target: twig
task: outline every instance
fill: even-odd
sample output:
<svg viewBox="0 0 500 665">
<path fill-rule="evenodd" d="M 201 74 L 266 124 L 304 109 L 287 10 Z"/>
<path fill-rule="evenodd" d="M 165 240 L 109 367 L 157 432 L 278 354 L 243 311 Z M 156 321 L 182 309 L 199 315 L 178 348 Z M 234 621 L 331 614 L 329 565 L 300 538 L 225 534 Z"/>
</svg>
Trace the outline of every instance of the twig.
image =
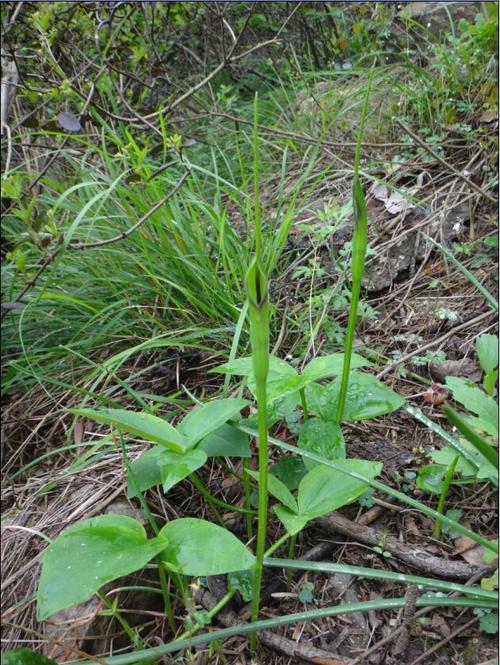
<svg viewBox="0 0 500 665">
<path fill-rule="evenodd" d="M 28 283 L 24 287 L 18 296 L 16 296 L 12 303 L 16 303 L 19 302 L 29 289 L 33 287 L 40 276 L 61 251 L 62 247 L 61 243 L 62 237 L 58 241 L 58 245 L 55 249 L 46 259 Z M 1 315 L 1 320 L 3 320 L 6 315 L 12 309 L 3 309 Z"/>
<path fill-rule="evenodd" d="M 293 640 L 286 638 L 268 631 L 261 631 L 259 634 L 259 640 L 261 644 L 279 651 L 294 659 L 303 660 L 320 665 L 348 665 L 338 655 L 309 645 L 305 643 L 298 643 Z M 217 601 L 209 591 L 201 589 L 196 595 L 196 601 L 208 610 L 212 609 L 216 605 Z M 222 612 L 218 618 L 224 626 L 229 627 L 241 623 L 241 617 L 234 612 Z"/>
<path fill-rule="evenodd" d="M 179 180 L 172 190 L 152 207 L 149 211 L 128 229 L 118 235 L 111 238 L 90 243 L 69 243 L 69 248 L 76 250 L 87 249 L 105 246 L 124 239 L 130 235 L 144 223 L 178 191 L 190 172 L 186 171 Z"/>
<path fill-rule="evenodd" d="M 477 185 L 464 174 L 459 171 L 436 153 L 432 148 L 400 120 L 394 117 L 394 121 L 417 143 L 435 159 L 458 177 L 468 184 L 473 189 L 491 202 L 497 205 L 497 200 L 492 196 Z"/>
<path fill-rule="evenodd" d="M 406 604 L 403 611 L 403 616 L 401 624 L 401 630 L 393 647 L 391 656 L 396 663 L 399 659 L 405 656 L 409 643 L 413 623 L 415 619 L 416 602 L 419 592 L 416 585 L 410 585 L 407 589 L 405 596 L 406 600 Z"/>
<path fill-rule="evenodd" d="M 462 330 L 481 322 L 482 321 L 491 316 L 492 312 L 488 311 L 478 316 L 455 327 L 440 337 L 420 347 L 396 360 L 391 363 L 375 376 L 380 379 L 399 365 L 407 361 L 413 357 L 420 354 L 428 349 L 440 344 L 453 335 Z"/>
<path fill-rule="evenodd" d="M 476 616 L 470 620 L 470 621 L 459 627 L 449 635 L 438 643 L 434 645 L 423 653 L 416 659 L 412 661 L 410 665 L 416 665 L 421 662 L 441 648 L 448 643 L 458 635 L 469 628 L 473 625 L 479 620 L 480 616 Z"/>
<path fill-rule="evenodd" d="M 384 538 L 384 549 L 390 552 L 392 556 L 400 560 L 415 569 L 428 574 L 450 580 L 454 579 L 459 580 L 468 579 L 478 571 L 478 567 L 457 561 L 450 561 L 430 554 L 423 546 L 417 547 L 411 547 L 400 542 L 395 538 L 379 530 L 353 522 L 337 513 L 333 512 L 317 519 L 316 523 L 326 531 L 332 533 L 340 533 L 352 539 L 369 546 L 377 546 Z M 489 569 L 485 566 L 483 571 Z"/>
</svg>

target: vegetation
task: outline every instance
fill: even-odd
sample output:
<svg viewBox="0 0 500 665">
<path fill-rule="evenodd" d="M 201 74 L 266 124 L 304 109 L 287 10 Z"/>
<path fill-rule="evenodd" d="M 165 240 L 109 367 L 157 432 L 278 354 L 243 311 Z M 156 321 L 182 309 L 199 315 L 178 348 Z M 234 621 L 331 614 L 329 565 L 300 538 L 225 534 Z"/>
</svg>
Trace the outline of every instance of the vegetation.
<svg viewBox="0 0 500 665">
<path fill-rule="evenodd" d="M 5 421 L 3 513 L 6 537 L 3 621 L 6 663 L 97 662 L 109 663 L 176 662 L 235 662 L 246 651 L 261 662 L 399 662 L 486 662 L 492 657 L 498 624 L 497 528 L 498 438 L 497 235 L 497 4 L 394 3 L 7 3 L 2 3 L 2 257 L 3 409 Z M 355 581 L 340 603 L 339 575 Z M 333 617 L 354 616 L 348 632 Z M 292 636 L 282 626 L 302 624 Z"/>
</svg>

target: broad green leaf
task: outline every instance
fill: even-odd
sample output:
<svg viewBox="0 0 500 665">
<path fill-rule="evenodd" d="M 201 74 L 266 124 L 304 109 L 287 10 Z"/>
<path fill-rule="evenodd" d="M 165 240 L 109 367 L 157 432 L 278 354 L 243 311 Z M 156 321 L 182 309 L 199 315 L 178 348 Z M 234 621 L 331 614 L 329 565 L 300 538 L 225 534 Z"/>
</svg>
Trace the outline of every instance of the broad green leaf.
<svg viewBox="0 0 500 665">
<path fill-rule="evenodd" d="M 250 376 L 253 372 L 252 356 L 248 356 L 246 357 L 238 358 L 211 369 L 210 372 L 222 373 L 239 376 Z"/>
<path fill-rule="evenodd" d="M 204 451 L 196 449 L 197 450 L 191 450 L 182 455 L 171 453 L 171 458 L 166 462 L 161 458 L 159 458 L 163 492 L 166 493 L 174 486 L 202 466 L 207 461 L 207 456 Z"/>
<path fill-rule="evenodd" d="M 311 518 L 309 515 L 299 515 L 292 511 L 288 508 L 281 505 L 276 505 L 272 508 L 284 526 L 289 535 L 292 536 L 301 531 Z"/>
<path fill-rule="evenodd" d="M 168 545 L 165 538 L 160 536 L 149 540 L 142 525 L 130 517 L 115 515 L 103 515 L 82 521 L 66 529 L 47 549 L 42 556 L 42 570 L 37 593 L 37 618 L 43 620 L 60 610 L 86 601 L 106 583 L 141 569 Z"/>
<path fill-rule="evenodd" d="M 196 450 L 203 450 L 209 456 L 250 458 L 251 454 L 248 441 L 249 441 L 248 435 L 229 424 L 223 424 L 216 430 L 200 441 Z"/>
<path fill-rule="evenodd" d="M 418 487 L 424 491 L 435 494 L 439 494 L 442 492 L 444 485 L 444 477 L 446 473 L 447 467 L 440 464 L 434 464 L 430 465 L 425 465 L 420 468 L 415 482 Z"/>
<path fill-rule="evenodd" d="M 482 632 L 490 634 L 494 634 L 498 633 L 499 627 L 499 616 L 497 612 L 490 612 L 480 617 L 479 625 Z"/>
<path fill-rule="evenodd" d="M 498 406 L 494 399 L 485 393 L 475 384 L 463 378 L 462 377 L 446 377 L 446 384 L 452 392 L 454 399 L 461 404 L 469 411 L 475 414 L 478 417 L 472 417 L 466 419 L 471 425 L 493 436 L 498 436 Z"/>
<path fill-rule="evenodd" d="M 344 421 L 366 420 L 390 413 L 404 405 L 405 401 L 395 392 L 371 375 L 352 371 L 350 375 L 344 411 Z M 326 420 L 335 420 L 337 411 L 337 405 L 340 386 L 340 376 L 337 379 L 325 386 L 314 383 L 305 388 L 309 408 Z"/>
<path fill-rule="evenodd" d="M 161 555 L 162 560 L 175 570 L 185 575 L 194 576 L 208 576 L 238 571 L 250 568 L 255 565 L 255 556 L 231 532 L 219 526 L 206 521 L 194 518 L 182 518 L 170 522 L 161 529 L 160 535 L 168 540 L 168 545 Z"/>
<path fill-rule="evenodd" d="M 268 474 L 268 489 L 269 493 L 294 512 L 298 512 L 298 506 L 295 499 L 284 483 L 281 482 L 278 478 L 271 474 Z M 247 473 L 256 480 L 259 481 L 259 473 L 255 471 L 247 469 Z"/>
<path fill-rule="evenodd" d="M 155 442 L 167 448 L 181 453 L 188 448 L 187 443 L 182 435 L 166 421 L 156 416 L 142 412 L 135 412 L 127 410 L 107 408 L 98 410 L 90 409 L 74 409 L 70 410 L 73 414 L 88 418 L 102 424 L 114 425 L 121 430 L 149 441 Z"/>
<path fill-rule="evenodd" d="M 307 469 L 301 457 L 297 456 L 286 456 L 269 468 L 269 473 L 276 477 L 291 491 L 292 491 L 298 488 L 301 480 L 307 472 Z"/>
<path fill-rule="evenodd" d="M 336 376 L 341 374 L 343 369 L 344 357 L 344 353 L 335 353 L 324 356 L 319 356 L 310 361 L 303 371 L 301 376 L 308 382 L 317 381 L 332 376 Z M 372 363 L 356 353 L 351 354 L 351 369 L 354 369 L 365 366 L 372 366 Z"/>
<path fill-rule="evenodd" d="M 40 654 L 34 652 L 30 649 L 26 648 L 18 648 L 20 649 L 11 650 L 2 654 L 2 665 L 57 665 L 56 662 Z"/>
<path fill-rule="evenodd" d="M 499 360 L 498 357 L 498 347 L 499 341 L 497 335 L 489 334 L 481 334 L 476 340 L 476 350 L 482 370 L 486 375 L 497 369 Z"/>
<path fill-rule="evenodd" d="M 196 443 L 216 430 L 222 425 L 235 416 L 248 404 L 248 400 L 238 399 L 218 399 L 193 409 L 185 416 L 181 423 L 177 426 L 177 430 L 183 435 L 189 447 L 193 447 Z"/>
<path fill-rule="evenodd" d="M 495 387 L 497 383 L 499 375 L 499 370 L 494 370 L 484 376 L 483 380 L 483 384 L 484 388 L 488 395 L 493 396 L 495 395 Z"/>
<path fill-rule="evenodd" d="M 168 457 L 172 454 L 177 454 L 156 445 L 144 453 L 138 458 L 131 463 L 131 470 L 135 483 L 135 485 L 132 481 L 129 474 L 127 480 L 127 495 L 129 499 L 138 495 L 138 491 L 143 492 L 162 483 L 159 459 L 164 456 Z"/>
<path fill-rule="evenodd" d="M 167 493 L 171 488 L 203 465 L 207 459 L 206 453 L 201 450 L 191 450 L 181 455 L 165 449 L 157 445 L 132 462 L 131 469 L 135 481 L 135 485 L 129 477 L 127 493 L 129 499 L 138 495 L 136 488 L 142 492 L 152 487 L 162 484 L 164 493 Z"/>
<path fill-rule="evenodd" d="M 269 356 L 269 370 L 267 380 L 267 398 L 269 404 L 291 392 L 296 392 L 300 386 L 300 378 L 296 370 L 285 361 L 273 356 Z M 247 376 L 249 389 L 255 397 L 256 386 L 253 372 L 252 357 L 246 357 L 231 361 L 212 370 L 229 374 Z"/>
<path fill-rule="evenodd" d="M 311 418 L 301 425 L 297 444 L 299 448 L 318 455 L 328 460 L 345 459 L 346 455 L 344 438 L 339 425 L 332 421 L 327 421 L 320 418 Z M 319 463 L 304 457 L 304 464 L 310 470 L 316 467 Z"/>
<path fill-rule="evenodd" d="M 340 471 L 320 464 L 307 474 L 300 483 L 298 494 L 299 515 L 306 515 L 311 519 L 325 514 L 354 501 L 366 491 L 367 484 Z M 370 479 L 379 474 L 383 466 L 382 463 L 353 459 L 336 460 L 336 464 L 347 470 L 357 472 Z"/>
</svg>

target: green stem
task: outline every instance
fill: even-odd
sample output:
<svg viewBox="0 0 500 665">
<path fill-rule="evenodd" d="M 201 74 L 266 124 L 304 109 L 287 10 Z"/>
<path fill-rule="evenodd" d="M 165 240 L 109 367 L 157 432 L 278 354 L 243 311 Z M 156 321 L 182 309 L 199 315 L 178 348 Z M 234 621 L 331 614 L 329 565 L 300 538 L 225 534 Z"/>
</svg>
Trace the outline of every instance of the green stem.
<svg viewBox="0 0 500 665">
<path fill-rule="evenodd" d="M 443 405 L 442 410 L 448 418 L 459 431 L 479 452 L 486 460 L 496 468 L 498 468 L 499 462 L 499 456 L 495 449 L 467 424 L 465 420 L 461 418 L 457 412 L 453 408 L 448 405 Z"/>
<path fill-rule="evenodd" d="M 245 458 L 243 460 L 243 468 L 244 472 L 243 477 L 243 482 L 245 499 L 246 517 L 246 521 L 247 537 L 249 541 L 253 539 L 253 531 L 252 518 L 250 510 L 251 504 L 251 489 L 250 476 L 246 472 L 249 468 L 249 460 Z"/>
<path fill-rule="evenodd" d="M 458 454 L 448 467 L 444 478 L 442 490 L 438 501 L 437 512 L 443 514 L 445 503 L 453 477 L 459 458 Z M 433 537 L 437 539 L 440 537 L 442 527 L 440 519 L 436 519 L 433 532 Z"/>
<path fill-rule="evenodd" d="M 253 119 L 254 119 L 253 132 L 253 164 L 254 186 L 254 228 L 255 256 L 259 262 L 261 255 L 262 221 L 260 199 L 260 177 L 259 168 L 260 164 L 259 151 L 258 122 L 258 92 L 256 92 L 254 100 Z"/>
<path fill-rule="evenodd" d="M 129 639 L 136 649 L 143 650 L 144 646 L 142 642 L 135 631 L 131 627 L 124 617 L 120 613 L 113 604 L 102 592 L 98 592 L 98 594 L 108 608 L 112 615 L 120 624 L 124 630 L 127 635 Z"/>
<path fill-rule="evenodd" d="M 305 393 L 305 389 L 304 387 L 299 390 L 299 391 L 302 409 L 303 411 L 303 420 L 305 423 L 308 419 L 308 407 Z"/>
<path fill-rule="evenodd" d="M 221 640 L 237 635 L 253 634 L 261 630 L 267 630 L 286 625 L 357 612 L 364 612 L 404 608 L 407 602 L 406 597 L 397 598 L 367 601 L 348 604 L 342 604 L 314 610 L 285 615 L 252 623 L 240 624 L 230 627 L 162 645 L 138 652 L 109 657 L 104 659 L 105 665 L 131 665 L 172 653 L 217 640 Z M 416 607 L 466 607 L 483 608 L 495 611 L 497 607 L 497 601 L 466 597 L 459 597 L 449 598 L 431 595 L 425 595 L 417 599 Z M 65 665 L 95 665 L 94 661 L 72 661 Z"/>
<path fill-rule="evenodd" d="M 267 434 L 267 426 L 266 385 L 257 388 L 256 394 L 257 398 L 258 413 L 259 469 L 258 506 L 258 520 L 255 575 L 251 617 L 253 623 L 257 620 L 259 609 L 263 567 L 263 563 L 267 525 L 268 493 L 268 479 L 267 475 L 268 467 Z M 251 639 L 251 649 L 255 652 L 256 642 L 256 637 L 254 633 Z"/>
<path fill-rule="evenodd" d="M 364 269 L 365 257 L 367 245 L 367 214 L 365 198 L 359 178 L 359 169 L 361 150 L 361 142 L 363 134 L 374 70 L 373 66 L 363 104 L 359 130 L 358 132 L 354 166 L 352 193 L 354 220 L 354 226 L 352 244 L 352 273 L 351 298 L 344 350 L 344 360 L 337 409 L 336 420 L 339 426 L 342 422 L 347 394 L 352 350 L 357 318 L 357 311 Z"/>
</svg>

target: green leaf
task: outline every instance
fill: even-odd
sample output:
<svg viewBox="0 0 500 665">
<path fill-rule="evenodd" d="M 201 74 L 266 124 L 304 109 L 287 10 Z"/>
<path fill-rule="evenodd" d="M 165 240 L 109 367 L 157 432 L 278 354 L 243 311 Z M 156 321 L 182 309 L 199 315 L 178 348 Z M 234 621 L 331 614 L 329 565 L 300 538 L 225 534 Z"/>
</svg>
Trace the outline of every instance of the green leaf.
<svg viewBox="0 0 500 665">
<path fill-rule="evenodd" d="M 306 515 L 311 519 L 325 514 L 354 501 L 365 492 L 368 487 L 366 483 L 330 467 L 319 465 L 307 474 L 300 483 L 298 494 L 299 515 Z M 336 464 L 348 470 L 359 473 L 370 479 L 379 474 L 383 466 L 381 463 L 362 460 L 351 459 L 347 460 L 336 460 Z"/>
<path fill-rule="evenodd" d="M 498 556 L 496 553 L 491 550 L 486 550 L 483 556 L 483 561 L 488 564 L 494 561 Z M 498 548 L 498 538 L 496 539 L 491 541 L 491 543 L 496 545 Z"/>
<path fill-rule="evenodd" d="M 248 435 L 229 424 L 224 424 L 199 442 L 196 450 L 203 450 L 208 456 L 249 458 L 251 454 L 248 441 L 249 441 Z"/>
<path fill-rule="evenodd" d="M 497 383 L 499 374 L 499 370 L 494 370 L 484 376 L 483 381 L 483 386 L 488 395 L 493 396 L 495 393 L 495 387 Z"/>
<path fill-rule="evenodd" d="M 302 585 L 298 595 L 298 598 L 301 603 L 311 603 L 314 598 L 313 592 L 314 590 L 314 586 L 312 582 L 307 582 Z"/>
<path fill-rule="evenodd" d="M 2 665 L 57 665 L 54 661 L 40 654 L 34 652 L 30 649 L 26 648 L 21 648 L 8 651 L 2 654 Z"/>
<path fill-rule="evenodd" d="M 489 577 L 485 577 L 481 579 L 481 588 L 486 591 L 495 591 L 498 587 L 498 567 L 493 574 L 493 575 Z"/>
<path fill-rule="evenodd" d="M 37 593 L 37 620 L 43 620 L 58 611 L 86 601 L 106 583 L 141 569 L 153 558 L 166 547 L 167 543 L 164 537 L 158 537 L 148 540 L 143 526 L 130 517 L 115 515 L 103 515 L 82 521 L 66 529 L 47 549 L 42 556 L 42 570 Z"/>
<path fill-rule="evenodd" d="M 184 437 L 187 442 L 189 447 L 193 447 L 196 443 L 216 430 L 222 425 L 235 416 L 248 404 L 248 400 L 238 399 L 219 399 L 195 408 L 188 413 L 177 427 L 177 429 Z"/>
<path fill-rule="evenodd" d="M 498 366 L 499 359 L 498 358 L 498 345 L 499 343 L 497 335 L 489 334 L 481 334 L 476 340 L 476 350 L 482 370 L 486 375 L 494 371 Z"/>
<path fill-rule="evenodd" d="M 417 486 L 424 491 L 435 494 L 441 494 L 444 484 L 444 475 L 445 477 L 447 467 L 440 464 L 435 464 L 431 465 L 427 465 L 420 467 L 416 481 L 415 480 Z"/>
<path fill-rule="evenodd" d="M 497 612 L 491 612 L 480 617 L 479 623 L 481 631 L 490 634 L 497 634 L 499 627 L 499 617 Z"/>
<path fill-rule="evenodd" d="M 446 377 L 446 384 L 450 389 L 455 400 L 461 404 L 468 410 L 476 414 L 478 418 L 469 418 L 468 420 L 472 425 L 493 436 L 498 436 L 498 406 L 493 398 L 485 393 L 475 384 L 460 377 Z"/>
<path fill-rule="evenodd" d="M 132 462 L 131 469 L 135 482 L 135 486 L 129 477 L 128 482 L 127 494 L 130 499 L 138 495 L 136 488 L 142 492 L 152 487 L 162 484 L 166 494 L 171 488 L 203 465 L 207 459 L 206 453 L 201 450 L 191 450 L 181 455 L 165 449 L 156 445 Z"/>
<path fill-rule="evenodd" d="M 298 506 L 296 500 L 288 489 L 285 484 L 281 482 L 278 478 L 271 474 L 268 474 L 268 489 L 269 493 L 294 512 L 298 512 Z M 247 469 L 246 472 L 257 481 L 259 481 L 259 473 L 253 470 Z"/>
<path fill-rule="evenodd" d="M 178 453 L 183 453 L 188 447 L 187 443 L 179 432 L 166 421 L 156 416 L 142 412 L 135 412 L 126 410 L 109 408 L 96 410 L 92 409 L 70 409 L 72 413 L 89 419 L 102 424 L 114 425 L 121 430 L 149 441 L 155 442 Z"/>
<path fill-rule="evenodd" d="M 269 368 L 267 380 L 267 400 L 269 404 L 282 397 L 298 390 L 300 386 L 300 378 L 296 370 L 285 361 L 273 356 L 269 356 Z M 248 377 L 248 386 L 255 398 L 256 394 L 256 385 L 253 372 L 252 357 L 246 357 L 231 361 L 212 370 L 225 373 L 246 376 Z"/>
<path fill-rule="evenodd" d="M 289 535 L 292 536 L 300 532 L 311 518 L 306 515 L 299 515 L 287 508 L 281 505 L 276 505 L 272 508 L 284 526 Z"/>
<path fill-rule="evenodd" d="M 286 456 L 272 466 L 269 470 L 270 473 L 276 477 L 291 491 L 297 489 L 302 479 L 307 472 L 307 469 L 301 457 L 297 456 Z"/>
<path fill-rule="evenodd" d="M 247 569 L 255 566 L 255 556 L 231 532 L 219 526 L 206 521 L 194 518 L 182 518 L 170 522 L 161 529 L 160 535 L 168 540 L 168 545 L 161 555 L 161 559 L 171 567 L 182 574 L 192 576 L 209 576 Z"/>
<path fill-rule="evenodd" d="M 183 455 L 178 455 L 174 453 L 170 453 L 171 456 L 167 463 L 160 457 L 160 468 L 163 491 L 166 493 L 174 486 L 202 466 L 207 461 L 207 456 L 204 451 L 196 449 L 189 451 Z"/>
<path fill-rule="evenodd" d="M 466 450 L 471 459 L 475 460 L 478 466 L 477 470 L 473 465 L 468 462 L 461 455 L 455 471 L 465 476 L 475 476 L 478 480 L 489 479 L 498 482 L 498 469 L 485 459 L 473 445 L 464 439 L 460 439 L 460 443 L 461 447 Z M 447 466 L 451 464 L 457 453 L 456 449 L 450 446 L 446 446 L 445 448 L 431 453 L 431 459 L 437 463 Z"/>
<path fill-rule="evenodd" d="M 339 425 L 333 421 L 329 421 L 318 418 L 309 418 L 301 427 L 299 432 L 298 443 L 299 448 L 318 455 L 328 460 L 345 459 L 346 455 L 344 438 Z M 319 463 L 304 457 L 303 461 L 306 467 L 310 470 L 316 467 Z"/>
<path fill-rule="evenodd" d="M 344 353 L 335 353 L 324 356 L 319 356 L 310 361 L 303 371 L 301 376 L 308 382 L 317 381 L 332 376 L 336 376 L 341 374 L 343 369 L 344 357 Z M 356 353 L 351 354 L 351 369 L 354 369 L 365 366 L 372 366 L 372 363 Z"/>
<path fill-rule="evenodd" d="M 349 376 L 349 381 L 344 412 L 344 421 L 366 420 L 390 413 L 404 405 L 405 400 L 371 375 L 352 371 Z M 341 382 L 341 376 L 326 386 L 313 383 L 306 388 L 306 395 L 308 403 L 310 409 L 318 414 L 325 420 L 336 420 L 337 406 Z"/>
<path fill-rule="evenodd" d="M 255 570 L 244 570 L 228 573 L 228 591 L 238 591 L 240 594 L 244 602 L 249 602 L 252 600 L 254 588 Z"/>
</svg>

